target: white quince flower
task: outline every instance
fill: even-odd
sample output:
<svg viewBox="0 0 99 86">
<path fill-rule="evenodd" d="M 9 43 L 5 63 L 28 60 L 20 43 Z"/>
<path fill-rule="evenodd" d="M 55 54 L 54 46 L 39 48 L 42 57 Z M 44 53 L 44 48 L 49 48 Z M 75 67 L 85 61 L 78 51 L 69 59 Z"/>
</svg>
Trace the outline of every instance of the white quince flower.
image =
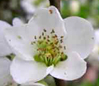
<svg viewBox="0 0 99 86">
<path fill-rule="evenodd" d="M 14 82 L 10 74 L 10 66 L 11 62 L 6 56 L 11 54 L 12 52 L 12 51 L 5 39 L 4 34 L 4 29 L 6 28 L 13 27 L 11 25 L 6 22 L 2 21 L 0 21 L 0 86 L 17 86 L 18 84 Z M 16 18 L 14 19 L 13 20 L 13 26 L 23 25 L 21 24 L 23 24 L 20 19 Z M 39 83 L 35 83 L 32 85 L 39 86 L 44 86 L 39 84 L 37 84 Z M 26 85 L 21 85 L 24 86 L 28 86 Z"/>
<path fill-rule="evenodd" d="M 8 58 L 4 57 L 0 57 L 0 86 L 17 86 L 17 83 L 14 82 L 10 74 L 10 66 L 11 62 Z"/>
<path fill-rule="evenodd" d="M 4 32 L 5 28 L 8 28 L 12 26 L 6 22 L 0 20 L 0 86 L 13 86 L 11 85 L 16 86 L 18 85 L 13 81 L 13 80 L 10 74 L 10 66 L 11 62 L 6 56 L 11 54 L 12 52 L 12 51 L 6 40 L 5 41 Z M 18 22 L 15 20 L 19 20 L 18 19 L 14 19 L 14 23 L 15 21 Z"/>
<path fill-rule="evenodd" d="M 92 52 L 89 56 L 88 61 L 90 63 L 94 66 L 95 66 L 99 67 L 99 30 L 95 30 L 95 43 L 94 48 Z"/>
<path fill-rule="evenodd" d="M 11 27 L 12 26 L 7 23 L 3 21 L 0 21 L 0 56 L 3 56 L 8 55 L 12 53 L 11 49 L 5 39 L 4 36 L 3 32 L 5 28 Z"/>
<path fill-rule="evenodd" d="M 16 82 L 21 84 L 29 82 L 36 82 L 44 78 L 49 74 L 56 78 L 62 79 L 65 80 L 74 80 L 80 78 L 86 71 L 86 63 L 84 60 L 89 54 L 91 51 L 93 47 L 94 43 L 94 33 L 93 29 L 91 25 L 87 20 L 77 17 L 70 17 L 63 20 L 60 15 L 58 11 L 55 7 L 52 6 L 47 9 L 45 8 L 40 9 L 36 11 L 33 18 L 26 24 L 14 27 L 8 28 L 5 31 L 5 36 L 9 44 L 13 49 L 16 56 L 12 62 L 10 71 L 13 78 Z"/>
<path fill-rule="evenodd" d="M 10 75 L 10 67 L 11 61 L 4 56 L 11 54 L 12 53 L 11 49 L 8 44 L 6 40 L 5 41 L 4 33 L 4 29 L 7 28 L 11 27 L 11 25 L 6 22 L 2 21 L 0 21 L 0 86 L 5 86 L 9 84 L 11 81 L 12 83 L 12 79 Z"/>
</svg>

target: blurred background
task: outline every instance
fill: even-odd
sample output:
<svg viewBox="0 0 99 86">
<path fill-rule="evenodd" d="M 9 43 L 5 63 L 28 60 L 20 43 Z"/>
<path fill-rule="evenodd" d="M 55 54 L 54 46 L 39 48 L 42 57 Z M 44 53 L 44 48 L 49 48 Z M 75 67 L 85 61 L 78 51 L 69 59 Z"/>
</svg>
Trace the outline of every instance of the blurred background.
<svg viewBox="0 0 99 86">
<path fill-rule="evenodd" d="M 61 14 L 63 18 L 65 18 L 71 16 L 79 16 L 86 19 L 90 21 L 95 29 L 95 34 L 96 42 L 95 47 L 93 51 L 86 60 L 88 63 L 88 68 L 86 74 L 81 78 L 77 80 L 68 82 L 64 82 L 66 83 L 66 86 L 99 86 L 99 30 L 98 32 L 99 24 L 99 0 L 61 0 Z M 36 10 L 43 7 L 48 7 L 49 5 L 49 1 L 47 0 L 0 0 L 0 20 L 2 20 L 6 21 L 11 24 L 12 24 L 12 19 L 16 17 L 20 18 L 23 22 L 28 22 L 28 21 L 33 15 L 35 10 Z M 47 81 L 48 86 L 56 86 L 55 83 L 54 79 L 50 76 L 49 76 L 45 78 L 46 83 Z"/>
</svg>

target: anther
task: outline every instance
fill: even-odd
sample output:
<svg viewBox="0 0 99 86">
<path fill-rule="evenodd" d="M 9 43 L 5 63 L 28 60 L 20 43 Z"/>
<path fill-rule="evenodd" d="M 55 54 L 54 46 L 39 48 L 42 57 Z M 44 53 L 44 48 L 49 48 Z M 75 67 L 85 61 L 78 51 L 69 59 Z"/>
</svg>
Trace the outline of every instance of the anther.
<svg viewBox="0 0 99 86">
<path fill-rule="evenodd" d="M 49 42 L 50 42 L 50 40 L 46 40 Z"/>
<path fill-rule="evenodd" d="M 43 38 L 44 39 L 46 39 L 45 35 Z"/>
<path fill-rule="evenodd" d="M 56 41 L 55 44 L 58 44 L 58 41 Z"/>
<path fill-rule="evenodd" d="M 46 32 L 45 28 L 44 31 L 45 32 Z"/>
<path fill-rule="evenodd" d="M 41 39 L 41 36 L 39 36 L 39 39 Z"/>
<path fill-rule="evenodd" d="M 51 34 L 56 32 L 54 30 L 54 29 L 52 29 Z"/>
<path fill-rule="evenodd" d="M 64 36 L 61 36 L 62 39 Z"/>
<path fill-rule="evenodd" d="M 66 50 L 66 46 L 64 46 L 65 51 Z"/>
<path fill-rule="evenodd" d="M 63 40 L 61 38 L 60 42 L 63 43 Z"/>
<path fill-rule="evenodd" d="M 49 35 L 46 37 L 49 38 Z"/>
<path fill-rule="evenodd" d="M 55 38 L 55 36 L 52 36 L 52 38 Z"/>
<path fill-rule="evenodd" d="M 33 37 L 36 39 L 36 36 Z"/>
<path fill-rule="evenodd" d="M 44 33 L 42 31 L 42 36 L 44 36 Z"/>
</svg>

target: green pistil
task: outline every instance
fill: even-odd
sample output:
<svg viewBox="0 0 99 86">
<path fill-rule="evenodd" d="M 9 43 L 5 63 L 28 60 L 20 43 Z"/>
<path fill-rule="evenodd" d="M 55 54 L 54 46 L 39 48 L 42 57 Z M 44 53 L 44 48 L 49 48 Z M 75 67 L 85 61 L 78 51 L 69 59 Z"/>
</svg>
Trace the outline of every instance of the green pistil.
<svg viewBox="0 0 99 86">
<path fill-rule="evenodd" d="M 45 35 L 46 31 L 45 28 L 43 33 L 42 31 L 42 36 L 40 36 L 39 35 L 38 40 L 36 36 L 34 38 L 37 40 L 35 42 L 31 42 L 31 44 L 35 44 L 37 47 L 37 52 L 34 57 L 35 61 L 45 63 L 47 67 L 48 66 L 52 65 L 57 66 L 55 65 L 61 61 L 63 61 L 67 59 L 67 54 L 66 56 L 63 52 L 64 49 L 65 51 L 66 47 L 61 45 L 61 44 L 63 41 L 63 36 L 59 37 L 62 39 L 58 40 L 58 39 L 57 35 L 56 35 L 54 30 L 51 31 L 51 35 Z"/>
</svg>

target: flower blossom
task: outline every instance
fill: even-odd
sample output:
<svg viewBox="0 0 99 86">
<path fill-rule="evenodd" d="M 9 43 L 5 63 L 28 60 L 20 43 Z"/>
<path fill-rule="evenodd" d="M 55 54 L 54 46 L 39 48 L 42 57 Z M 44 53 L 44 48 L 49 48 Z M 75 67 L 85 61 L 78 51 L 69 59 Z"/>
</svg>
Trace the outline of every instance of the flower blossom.
<svg viewBox="0 0 99 86">
<path fill-rule="evenodd" d="M 95 30 L 95 43 L 94 48 L 91 54 L 89 55 L 88 60 L 89 63 L 94 66 L 99 67 L 99 30 Z"/>
<path fill-rule="evenodd" d="M 13 54 L 12 50 L 5 39 L 4 35 L 4 31 L 6 28 L 13 27 L 11 25 L 6 22 L 0 20 L 0 86 L 18 86 L 17 82 L 16 84 L 15 82 L 12 78 L 10 74 L 10 68 L 11 62 L 6 56 L 10 55 L 12 52 Z M 13 19 L 13 25 L 16 26 L 17 24 L 17 26 L 22 24 L 21 20 L 18 19 L 18 18 L 14 18 L 16 19 Z M 44 86 L 36 83 L 32 85 L 39 86 Z M 23 84 L 22 86 L 24 86 Z M 25 86 L 27 86 L 26 84 Z"/>
<path fill-rule="evenodd" d="M 11 61 L 7 58 L 6 57 L 6 56 L 11 54 L 12 52 L 11 48 L 10 47 L 5 39 L 4 34 L 4 29 L 7 28 L 11 27 L 12 26 L 7 23 L 3 21 L 0 21 L 0 86 L 8 86 L 12 84 L 14 85 L 12 86 L 17 86 L 12 79 L 11 75 L 10 74 L 10 67 Z"/>
<path fill-rule="evenodd" d="M 58 11 L 54 6 L 50 6 L 52 7 L 39 9 L 34 13 L 34 17 L 30 19 L 30 21 L 26 24 L 25 24 L 18 26 L 14 26 L 6 29 L 5 32 L 5 36 L 7 41 L 12 48 L 14 53 L 16 54 L 16 56 L 12 62 L 10 69 L 11 74 L 13 78 L 17 83 L 21 84 L 29 82 L 36 82 L 43 79 L 44 78 L 49 74 L 56 78 L 66 80 L 74 80 L 80 78 L 86 71 L 86 63 L 84 60 L 90 53 L 93 47 L 94 43 L 94 33 L 92 25 L 86 20 L 78 17 L 69 17 L 65 19 L 62 19 L 59 12 Z"/>
</svg>

